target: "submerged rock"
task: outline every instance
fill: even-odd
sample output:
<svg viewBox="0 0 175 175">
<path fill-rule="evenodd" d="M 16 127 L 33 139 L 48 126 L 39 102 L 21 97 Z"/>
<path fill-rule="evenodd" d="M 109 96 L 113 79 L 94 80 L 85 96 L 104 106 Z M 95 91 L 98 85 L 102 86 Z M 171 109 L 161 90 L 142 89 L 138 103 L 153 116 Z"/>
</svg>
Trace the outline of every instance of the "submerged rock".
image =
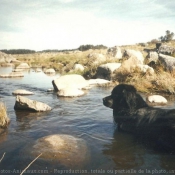
<svg viewBox="0 0 175 175">
<path fill-rule="evenodd" d="M 33 147 L 33 149 L 32 153 L 36 156 L 42 153 L 41 158 L 48 160 L 53 160 L 57 161 L 61 164 L 67 167 L 71 168 L 75 168 L 81 167 L 87 162 L 88 158 L 88 152 L 86 144 L 84 140 L 83 139 L 74 137 L 70 135 L 58 134 L 54 134 L 56 135 L 50 135 L 39 139 Z"/>
<path fill-rule="evenodd" d="M 52 110 L 51 109 L 51 107 L 44 103 L 33 100 L 31 100 L 25 97 L 21 96 L 18 96 L 17 95 L 15 104 L 14 109 L 17 110 L 28 110 L 37 112 L 46 111 Z"/>
<path fill-rule="evenodd" d="M 46 74 L 55 74 L 55 70 L 51 68 L 52 69 L 47 69 L 43 72 Z"/>
<path fill-rule="evenodd" d="M 1 74 L 0 77 L 3 78 L 10 78 L 21 77 L 25 77 L 23 76 L 25 75 L 20 72 L 11 72 L 13 73 L 5 74 Z"/>
<path fill-rule="evenodd" d="M 103 79 L 97 78 L 99 79 L 93 79 L 87 80 L 90 86 L 96 86 L 100 85 L 109 84 L 111 83 L 111 81 Z"/>
</svg>

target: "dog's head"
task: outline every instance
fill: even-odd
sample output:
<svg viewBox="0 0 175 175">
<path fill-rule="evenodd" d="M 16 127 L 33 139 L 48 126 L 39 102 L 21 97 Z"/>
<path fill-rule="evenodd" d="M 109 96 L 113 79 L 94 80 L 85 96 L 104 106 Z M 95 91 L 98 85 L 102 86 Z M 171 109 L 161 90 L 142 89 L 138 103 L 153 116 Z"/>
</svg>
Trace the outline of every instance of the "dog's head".
<svg viewBox="0 0 175 175">
<path fill-rule="evenodd" d="M 119 84 L 121 85 L 117 85 L 112 91 L 111 95 L 104 98 L 103 99 L 103 104 L 106 106 L 111 108 L 117 112 L 125 111 L 129 111 L 132 112 L 137 109 L 147 106 L 146 102 L 145 102 L 139 94 L 137 94 L 135 87 L 131 85 L 123 84 Z"/>
</svg>

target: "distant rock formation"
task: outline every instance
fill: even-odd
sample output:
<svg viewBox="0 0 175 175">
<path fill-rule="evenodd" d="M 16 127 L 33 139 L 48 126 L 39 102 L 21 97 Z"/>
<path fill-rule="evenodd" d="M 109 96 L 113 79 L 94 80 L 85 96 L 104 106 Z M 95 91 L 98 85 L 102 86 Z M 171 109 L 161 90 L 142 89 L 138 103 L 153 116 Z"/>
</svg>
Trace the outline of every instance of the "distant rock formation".
<svg viewBox="0 0 175 175">
<path fill-rule="evenodd" d="M 21 62 L 19 61 L 11 55 L 9 54 L 4 53 L 0 51 L 0 63 L 12 63 Z"/>
</svg>

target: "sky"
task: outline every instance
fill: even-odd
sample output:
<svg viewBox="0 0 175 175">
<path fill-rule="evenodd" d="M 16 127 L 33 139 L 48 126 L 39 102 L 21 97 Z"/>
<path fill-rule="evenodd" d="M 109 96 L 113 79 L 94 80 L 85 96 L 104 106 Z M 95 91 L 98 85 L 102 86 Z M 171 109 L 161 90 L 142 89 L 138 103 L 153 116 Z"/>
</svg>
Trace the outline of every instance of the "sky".
<svg viewBox="0 0 175 175">
<path fill-rule="evenodd" d="M 108 47 L 133 44 L 144 42 L 147 42 L 165 35 L 165 31 L 168 30 L 175 33 L 175 0 L 164 1 L 166 0 L 0 0 L 0 49 L 29 49 L 39 51 L 47 49 L 56 49 L 60 50 L 65 49 L 75 49 L 82 45 L 90 44 L 94 45 L 98 45 L 102 44 Z"/>
</svg>

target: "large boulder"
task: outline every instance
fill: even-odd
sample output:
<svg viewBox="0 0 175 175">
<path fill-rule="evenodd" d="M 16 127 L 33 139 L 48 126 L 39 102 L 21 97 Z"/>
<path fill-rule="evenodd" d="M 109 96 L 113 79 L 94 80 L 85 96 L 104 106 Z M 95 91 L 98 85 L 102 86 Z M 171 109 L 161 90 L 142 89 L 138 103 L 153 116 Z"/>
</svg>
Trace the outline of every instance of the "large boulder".
<svg viewBox="0 0 175 175">
<path fill-rule="evenodd" d="M 175 69 L 175 58 L 174 57 L 161 54 L 159 54 L 159 61 L 164 68 L 166 70 L 171 72 L 172 71 Z"/>
<path fill-rule="evenodd" d="M 28 91 L 24 89 L 19 89 L 12 92 L 13 95 L 33 95 L 34 93 L 30 91 Z"/>
<path fill-rule="evenodd" d="M 135 66 L 140 64 L 140 61 L 135 57 L 131 56 L 130 58 L 122 62 L 121 67 L 116 71 L 123 71 L 132 72 L 133 66 L 135 67 Z"/>
<path fill-rule="evenodd" d="M 20 77 L 24 77 L 24 73 L 23 75 L 21 72 L 12 72 L 8 74 L 1 74 L 0 77 L 3 78 L 13 78 Z"/>
<path fill-rule="evenodd" d="M 121 63 L 106 63 L 108 64 L 103 64 L 98 67 L 97 70 L 96 77 L 99 78 L 110 80 L 112 79 L 114 71 L 118 69 L 121 65 Z"/>
<path fill-rule="evenodd" d="M 70 87 L 68 88 L 85 89 L 89 87 L 89 86 L 88 82 L 80 75 L 76 74 L 72 74 L 68 75 L 65 75 L 61 76 L 58 78 L 52 81 L 53 86 L 55 90 L 55 91 L 59 91 L 61 90 Z"/>
<path fill-rule="evenodd" d="M 171 55 L 175 53 L 175 48 L 167 45 L 161 45 L 159 48 L 158 53 L 160 53 L 166 55 Z"/>
<path fill-rule="evenodd" d="M 144 59 L 143 54 L 139 51 L 128 49 L 127 48 L 124 52 L 123 56 L 126 57 L 130 58 L 131 57 L 135 57 L 139 62 L 139 64 L 143 64 L 144 63 Z"/>
<path fill-rule="evenodd" d="M 74 137 L 70 135 L 58 134 L 54 134 L 56 135 L 51 135 L 38 139 L 36 143 L 33 147 L 32 154 L 36 156 L 35 157 L 42 153 L 41 158 L 44 159 L 49 160 L 56 161 L 61 164 L 69 168 L 82 168 L 87 162 L 89 155 L 87 147 L 85 142 L 83 139 Z"/>
<path fill-rule="evenodd" d="M 122 59 L 122 57 L 123 55 L 120 47 L 115 46 L 115 47 L 110 48 L 107 50 L 107 54 L 118 59 Z"/>
<path fill-rule="evenodd" d="M 14 108 L 16 110 L 26 110 L 38 112 L 45 111 L 50 111 L 51 109 L 51 107 L 44 103 L 29 99 L 25 97 L 21 96 L 18 96 L 17 95 L 16 100 Z"/>
</svg>

